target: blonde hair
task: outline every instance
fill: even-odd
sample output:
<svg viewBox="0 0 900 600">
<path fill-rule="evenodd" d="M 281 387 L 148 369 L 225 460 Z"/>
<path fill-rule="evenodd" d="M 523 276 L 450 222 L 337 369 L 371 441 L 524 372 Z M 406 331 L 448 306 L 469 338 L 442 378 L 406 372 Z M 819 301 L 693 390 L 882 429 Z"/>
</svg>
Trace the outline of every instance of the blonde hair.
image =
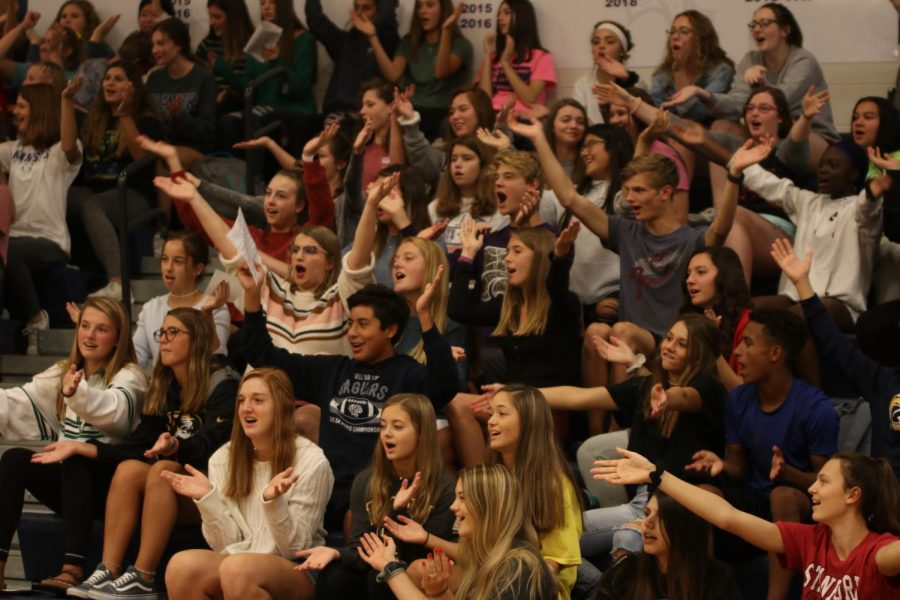
<svg viewBox="0 0 900 600">
<path fill-rule="evenodd" d="M 410 517 L 422 524 L 427 519 L 440 493 L 443 465 L 438 447 L 435 411 L 429 399 L 425 395 L 404 393 L 392 396 L 384 404 L 382 412 L 393 405 L 399 407 L 408 415 L 417 435 L 415 464 L 416 471 L 422 473 L 421 487 L 407 509 Z M 379 440 L 376 444 L 373 457 L 372 472 L 367 495 L 370 503 L 368 509 L 371 525 L 380 525 L 385 517 L 392 513 L 392 486 L 397 477 L 392 465 L 384 450 L 383 444 Z"/>
<path fill-rule="evenodd" d="M 178 320 L 185 328 L 190 339 L 186 379 L 181 392 L 181 410 L 188 413 L 194 413 L 200 410 L 206 402 L 212 368 L 213 339 L 215 335 L 211 321 L 204 313 L 193 308 L 183 307 L 170 310 L 168 315 Z M 155 365 L 147 393 L 143 413 L 149 415 L 164 415 L 166 408 L 166 396 L 168 389 L 176 382 L 173 370 L 158 359 Z"/>
<path fill-rule="evenodd" d="M 546 329 L 551 301 L 546 285 L 551 263 L 550 253 L 554 250 L 555 239 L 552 233 L 543 228 L 530 227 L 517 230 L 511 235 L 510 241 L 518 237 L 534 254 L 528 279 L 524 288 L 508 287 L 503 299 L 499 321 L 491 335 L 497 336 L 510 335 L 518 336 L 531 335 L 542 335 Z M 528 309 L 523 321 L 521 314 L 521 309 L 524 305 Z"/>
<path fill-rule="evenodd" d="M 441 333 L 445 333 L 447 318 L 447 308 L 449 297 L 449 264 L 445 253 L 435 242 L 416 237 L 405 237 L 398 245 L 391 263 L 395 260 L 396 256 L 403 244 L 409 243 L 416 247 L 423 257 L 425 264 L 425 270 L 423 274 L 422 291 L 424 291 L 426 285 L 431 282 L 437 273 L 440 266 L 445 268 L 438 287 L 434 292 L 432 304 L 432 312 L 434 316 L 434 324 Z M 414 348 L 407 354 L 422 364 L 426 364 L 426 359 L 423 342 L 421 338 Z"/>
<path fill-rule="evenodd" d="M 548 584 L 547 580 L 551 576 L 538 552 L 540 545 L 536 532 L 525 516 L 522 504 L 515 500 L 521 497 L 522 490 L 511 473 L 500 464 L 490 465 L 478 465 L 461 471 L 459 478 L 467 510 L 467 518 L 474 531 L 472 538 L 461 538 L 459 546 L 459 562 L 464 568 L 456 597 L 471 600 L 490 600 L 502 596 L 524 573 L 529 577 L 527 600 L 542 600 L 542 591 Z"/>
<path fill-rule="evenodd" d="M 77 335 L 86 309 L 92 308 L 102 313 L 110 319 L 116 331 L 117 340 L 111 355 L 107 359 L 104 365 L 103 382 L 106 386 L 110 385 L 112 379 L 120 370 L 137 361 L 131 335 L 130 320 L 121 303 L 110 298 L 96 297 L 90 297 L 81 308 L 76 325 L 76 335 L 69 354 L 66 359 L 57 364 L 61 368 L 60 381 L 60 389 L 57 399 L 57 413 L 62 421 L 65 413 L 65 403 L 62 394 L 62 382 L 70 366 L 74 364 L 79 369 L 83 369 L 85 362 L 79 347 Z"/>
<path fill-rule="evenodd" d="M 540 165 L 532 153 L 523 151 L 511 150 L 501 150 L 494 157 L 491 167 L 491 172 L 495 174 L 497 169 L 502 165 L 508 166 L 525 179 L 529 184 L 535 180 L 540 182 L 539 188 L 543 188 L 543 180 Z"/>
<path fill-rule="evenodd" d="M 274 405 L 273 431 L 269 434 L 274 448 L 270 462 L 270 479 L 294 464 L 296 431 L 293 418 L 294 406 L 294 393 L 292 385 L 288 377 L 282 370 L 273 368 L 260 368 L 247 373 L 240 382 L 238 394 L 235 404 L 235 415 L 237 415 L 240 402 L 240 391 L 246 382 L 255 379 L 261 379 L 267 386 Z M 252 493 L 254 462 L 255 461 L 253 442 L 245 435 L 239 419 L 235 418 L 233 422 L 229 451 L 228 473 L 223 495 L 235 499 L 245 498 Z"/>
</svg>

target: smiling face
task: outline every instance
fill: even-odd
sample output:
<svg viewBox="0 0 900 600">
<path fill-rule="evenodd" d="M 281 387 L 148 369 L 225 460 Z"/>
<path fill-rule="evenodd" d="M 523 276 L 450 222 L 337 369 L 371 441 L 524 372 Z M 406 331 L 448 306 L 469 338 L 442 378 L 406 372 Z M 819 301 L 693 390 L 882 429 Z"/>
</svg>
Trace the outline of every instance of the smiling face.
<svg viewBox="0 0 900 600">
<path fill-rule="evenodd" d="M 188 255 L 183 242 L 179 240 L 166 241 L 160 259 L 162 280 L 170 292 L 177 294 L 187 293 L 195 289 L 197 280 L 205 267 L 201 264 L 195 264 L 192 258 Z"/>
<path fill-rule="evenodd" d="M 522 289 L 528 284 L 535 255 L 533 250 L 526 245 L 518 236 L 513 235 L 508 243 L 505 261 L 508 273 L 508 282 L 510 286 Z"/>
<path fill-rule="evenodd" d="M 165 34 L 158 30 L 152 33 L 152 54 L 157 65 L 160 66 L 167 66 L 176 60 L 181 54 L 181 49 Z"/>
<path fill-rule="evenodd" d="M 811 498 L 812 518 L 816 522 L 828 524 L 843 516 L 851 506 L 858 505 L 860 501 L 860 489 L 856 487 L 845 489 L 846 483 L 842 470 L 840 459 L 832 459 L 825 463 L 817 475 L 815 482 L 808 489 Z"/>
<path fill-rule="evenodd" d="M 16 127 L 16 131 L 20 134 L 26 134 L 30 121 L 30 103 L 24 99 L 21 93 L 17 98 L 13 110 L 13 119 Z"/>
<path fill-rule="evenodd" d="M 101 364 L 111 357 L 117 345 L 118 333 L 112 320 L 103 312 L 91 306 L 84 308 L 78 327 L 77 336 L 78 349 L 80 353 L 87 363 Z"/>
<path fill-rule="evenodd" d="M 384 131 L 390 124 L 391 109 L 389 104 L 380 98 L 375 90 L 367 90 L 362 97 L 362 105 L 359 113 L 364 117 L 371 120 L 375 131 Z"/>
<path fill-rule="evenodd" d="M 139 10 L 138 23 L 140 31 L 149 33 L 153 28 L 157 21 L 158 14 L 152 2 L 145 5 Z"/>
<path fill-rule="evenodd" d="M 745 108 L 744 117 L 749 136 L 755 140 L 759 140 L 766 135 L 772 136 L 777 139 L 779 126 L 782 120 L 778 112 L 775 100 L 769 92 L 762 92 L 752 95 Z"/>
<path fill-rule="evenodd" d="M 715 300 L 716 292 L 716 285 L 715 281 L 718 274 L 718 270 L 708 253 L 700 253 L 692 257 L 688 266 L 686 283 L 687 291 L 693 305 L 703 308 L 710 307 Z"/>
<path fill-rule="evenodd" d="M 395 254 L 392 270 L 392 277 L 394 284 L 394 291 L 400 294 L 416 293 L 422 290 L 425 278 L 426 262 L 419 248 L 410 242 L 404 242 L 398 248 Z"/>
<path fill-rule="evenodd" d="M 670 328 L 665 337 L 660 343 L 660 353 L 662 368 L 674 378 L 678 377 L 687 369 L 689 335 L 687 327 L 683 321 L 678 321 Z"/>
<path fill-rule="evenodd" d="M 461 480 L 458 479 L 455 490 L 455 499 L 449 508 L 456 518 L 457 533 L 461 538 L 470 539 L 474 536 L 474 524 L 468 511 L 462 486 Z"/>
<path fill-rule="evenodd" d="M 516 213 L 521 205 L 522 198 L 530 185 L 521 174 L 510 166 L 505 164 L 501 164 L 497 166 L 495 184 L 495 193 L 498 205 L 498 210 L 501 215 L 509 216 Z"/>
<path fill-rule="evenodd" d="M 287 232 L 296 224 L 298 215 L 303 208 L 302 203 L 297 203 L 297 184 L 291 179 L 283 175 L 276 175 L 269 183 L 265 191 L 264 206 L 266 220 L 273 232 Z"/>
<path fill-rule="evenodd" d="M 469 188 L 477 183 L 481 173 L 482 164 L 479 155 L 474 151 L 468 147 L 463 145 L 455 145 L 452 149 L 450 157 L 449 171 L 453 182 L 458 188 Z"/>
<path fill-rule="evenodd" d="M 672 189 L 669 185 L 659 189 L 652 186 L 648 175 L 643 172 L 632 177 L 623 183 L 623 193 L 633 212 L 636 221 L 651 221 L 657 218 L 664 212 L 666 203 L 670 202 Z"/>
<path fill-rule="evenodd" d="M 416 14 L 422 28 L 423 32 L 429 32 L 434 30 L 441 26 L 441 6 L 439 0 L 417 0 L 416 5 Z"/>
<path fill-rule="evenodd" d="M 260 0 L 260 11 L 261 19 L 267 21 L 272 22 L 275 20 L 277 11 L 276 4 L 275 0 Z"/>
<path fill-rule="evenodd" d="M 621 104 L 611 103 L 609 107 L 609 124 L 623 128 L 634 141 L 637 137 L 637 129 L 632 116 L 628 108 Z"/>
<path fill-rule="evenodd" d="M 499 8 L 497 17 L 498 31 L 499 34 L 504 36 L 509 34 L 514 24 L 514 14 L 508 3 L 502 2 Z"/>
<path fill-rule="evenodd" d="M 873 102 L 869 101 L 863 101 L 858 103 L 852 115 L 851 128 L 854 143 L 866 148 L 877 144 L 878 131 L 880 124 L 880 112 L 877 105 Z"/>
<path fill-rule="evenodd" d="M 405 409 L 397 405 L 391 405 L 383 410 L 380 419 L 380 441 L 389 460 L 394 461 L 406 460 L 415 457 L 418 441 L 418 434 L 410 416 Z"/>
<path fill-rule="evenodd" d="M 244 433 L 250 440 L 267 440 L 271 438 L 274 431 L 275 409 L 275 402 L 268 384 L 262 377 L 252 377 L 243 382 L 238 393 L 237 415 Z"/>
<path fill-rule="evenodd" d="M 190 341 L 191 335 L 187 333 L 185 325 L 178 319 L 168 314 L 164 319 L 162 329 L 167 331 L 172 328 L 180 330 L 174 337 L 164 336 L 160 338 L 159 345 L 160 350 L 159 359 L 166 367 L 174 368 L 178 366 L 187 364 L 190 354 Z"/>
<path fill-rule="evenodd" d="M 852 194 L 855 190 L 855 183 L 858 173 L 846 155 L 841 150 L 834 146 L 830 146 L 826 150 L 819 161 L 818 172 L 819 192 L 835 198 L 843 197 Z"/>
<path fill-rule="evenodd" d="M 291 254 L 290 261 L 291 268 L 290 275 L 291 283 L 297 286 L 302 291 L 312 291 L 318 288 L 326 278 L 329 270 L 334 268 L 334 257 L 330 257 L 325 250 L 313 237 L 300 233 L 294 239 L 293 244 L 298 247 L 298 251 Z M 315 252 L 308 252 L 314 248 Z"/>
<path fill-rule="evenodd" d="M 392 325 L 382 330 L 381 323 L 370 306 L 359 305 L 351 309 L 348 322 L 348 337 L 354 359 L 366 364 L 373 364 L 390 357 L 393 353 L 393 347 L 390 340 L 397 333 L 397 325 Z"/>
<path fill-rule="evenodd" d="M 669 551 L 669 545 L 665 528 L 660 515 L 658 502 L 655 496 L 652 496 L 645 507 L 644 516 L 641 527 L 644 552 L 655 557 L 664 564 L 667 559 Z"/>
<path fill-rule="evenodd" d="M 783 27 L 777 23 L 777 17 L 774 11 L 769 8 L 761 8 L 754 13 L 753 20 L 758 23 L 763 22 L 768 23 L 764 28 L 761 24 L 756 26 L 750 31 L 756 45 L 756 49 L 761 52 L 771 52 L 778 49 L 787 44 L 787 38 L 790 32 L 790 27 Z"/>
<path fill-rule="evenodd" d="M 110 67 L 106 72 L 102 84 L 102 89 L 104 100 L 108 105 L 116 105 L 122 101 L 124 92 L 127 88 L 130 82 L 124 70 L 119 67 Z"/>
<path fill-rule="evenodd" d="M 518 444 L 521 433 L 521 424 L 519 414 L 509 394 L 501 392 L 493 397 L 490 402 L 491 416 L 488 421 L 487 428 L 489 436 L 489 443 L 491 450 L 503 454 L 514 452 Z"/>
<path fill-rule="evenodd" d="M 227 16 L 225 12 L 218 6 L 208 6 L 208 19 L 210 28 L 215 35 L 219 37 L 222 37 L 224 33 Z"/>
<path fill-rule="evenodd" d="M 695 30 L 692 22 L 687 16 L 681 15 L 674 20 L 671 27 L 672 33 L 669 35 L 668 42 L 669 49 L 676 64 L 684 65 L 690 61 L 697 49 L 698 42 Z"/>
<path fill-rule="evenodd" d="M 468 93 L 460 93 L 455 96 L 451 103 L 448 115 L 448 122 L 456 137 L 472 134 L 477 130 L 478 124 L 478 115 Z"/>
<path fill-rule="evenodd" d="M 578 108 L 571 106 L 563 106 L 557 113 L 553 125 L 553 130 L 557 141 L 573 146 L 576 146 L 581 143 L 586 127 L 586 119 L 583 111 Z"/>
<path fill-rule="evenodd" d="M 611 160 L 604 140 L 593 133 L 589 133 L 585 137 L 580 154 L 585 165 L 585 174 L 591 178 L 597 180 L 608 178 Z"/>
<path fill-rule="evenodd" d="M 600 57 L 606 57 L 622 63 L 622 57 L 625 52 L 620 40 L 616 33 L 608 29 L 603 28 L 602 25 L 594 30 L 591 39 L 591 47 L 594 64 L 601 64 Z"/>
<path fill-rule="evenodd" d="M 87 26 L 87 18 L 81 7 L 74 3 L 69 3 L 62 8 L 58 19 L 58 23 L 63 26 L 71 29 L 79 34 L 84 34 Z"/>
</svg>

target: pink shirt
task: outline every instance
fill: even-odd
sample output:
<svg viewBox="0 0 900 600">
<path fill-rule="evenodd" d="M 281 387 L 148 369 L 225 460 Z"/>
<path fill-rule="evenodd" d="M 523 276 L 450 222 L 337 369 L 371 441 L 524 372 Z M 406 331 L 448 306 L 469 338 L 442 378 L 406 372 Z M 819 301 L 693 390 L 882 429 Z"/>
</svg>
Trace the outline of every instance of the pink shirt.
<svg viewBox="0 0 900 600">
<path fill-rule="evenodd" d="M 883 547 L 900 540 L 893 535 L 870 532 L 842 561 L 838 556 L 831 541 L 831 530 L 824 524 L 809 525 L 797 523 L 777 522 L 785 550 L 778 558 L 781 567 L 800 572 L 803 578 L 802 600 L 861 599 L 887 599 L 900 597 L 900 578 L 889 579 L 879 572 L 875 560 L 876 552 Z"/>
<path fill-rule="evenodd" d="M 545 102 L 547 90 L 556 85 L 556 70 L 552 54 L 538 49 L 532 50 L 528 61 L 513 64 L 512 66 L 518 75 L 526 84 L 538 80 L 546 82 L 544 89 L 532 104 L 541 104 Z M 492 64 L 491 84 L 494 92 L 492 100 L 493 108 L 498 111 L 502 108 L 508 97 L 515 96 L 515 92 L 505 74 L 499 61 Z M 517 98 L 515 109 L 520 110 L 526 110 L 530 107 Z"/>
</svg>

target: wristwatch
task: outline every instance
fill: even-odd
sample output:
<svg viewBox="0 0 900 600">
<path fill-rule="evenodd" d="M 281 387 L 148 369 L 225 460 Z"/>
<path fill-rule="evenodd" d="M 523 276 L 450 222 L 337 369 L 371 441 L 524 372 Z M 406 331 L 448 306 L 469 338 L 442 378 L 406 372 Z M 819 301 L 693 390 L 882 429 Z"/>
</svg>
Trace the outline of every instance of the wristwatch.
<svg viewBox="0 0 900 600">
<path fill-rule="evenodd" d="M 385 564 L 384 569 L 376 576 L 376 581 L 380 582 L 384 582 L 401 573 L 405 572 L 407 565 L 406 561 L 394 560 Z"/>
</svg>

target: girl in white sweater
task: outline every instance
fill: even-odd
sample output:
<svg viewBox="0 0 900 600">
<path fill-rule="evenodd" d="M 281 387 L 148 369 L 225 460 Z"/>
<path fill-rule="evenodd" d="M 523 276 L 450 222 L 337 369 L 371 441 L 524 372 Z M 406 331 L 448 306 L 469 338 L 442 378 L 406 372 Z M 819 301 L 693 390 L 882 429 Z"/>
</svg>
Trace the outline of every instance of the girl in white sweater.
<svg viewBox="0 0 900 600">
<path fill-rule="evenodd" d="M 323 544 L 325 532 L 322 525 L 326 506 L 332 490 L 333 477 L 330 465 L 319 447 L 294 433 L 292 416 L 294 392 L 287 376 L 278 369 L 258 369 L 247 374 L 240 383 L 231 440 L 214 453 L 209 461 L 208 477 L 193 467 L 186 465 L 187 476 L 166 471 L 163 475 L 176 492 L 194 500 L 202 517 L 202 531 L 212 550 L 187 550 L 174 555 L 167 568 L 166 579 L 169 598 L 237 598 L 260 597 L 312 599 L 315 587 L 308 574 L 296 572 L 291 561 L 296 552 Z"/>
</svg>

